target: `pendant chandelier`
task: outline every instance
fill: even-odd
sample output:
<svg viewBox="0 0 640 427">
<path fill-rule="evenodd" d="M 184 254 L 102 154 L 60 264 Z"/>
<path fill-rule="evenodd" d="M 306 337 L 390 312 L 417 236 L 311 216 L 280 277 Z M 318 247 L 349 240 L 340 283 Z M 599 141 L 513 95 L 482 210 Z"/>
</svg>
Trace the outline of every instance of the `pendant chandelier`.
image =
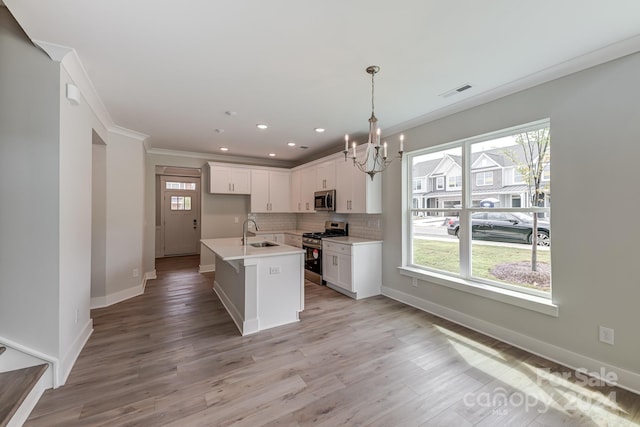
<svg viewBox="0 0 640 427">
<path fill-rule="evenodd" d="M 357 166 L 359 170 L 369 175 L 372 181 L 376 174 L 384 171 L 391 163 L 393 159 L 389 158 L 387 154 L 387 142 L 380 144 L 380 129 L 377 124 L 378 120 L 375 115 L 374 96 L 374 75 L 379 72 L 380 67 L 374 65 L 366 68 L 366 72 L 371 75 L 371 105 L 372 111 L 369 120 L 369 127 L 368 142 L 363 159 L 358 159 L 356 149 L 357 145 L 355 141 L 352 142 L 352 153 L 349 157 L 349 134 L 345 135 L 345 148 L 343 152 L 346 162 L 348 158 L 352 158 L 354 166 Z M 403 149 L 404 135 L 400 134 L 400 139 L 399 154 L 398 158 L 402 159 Z"/>
</svg>

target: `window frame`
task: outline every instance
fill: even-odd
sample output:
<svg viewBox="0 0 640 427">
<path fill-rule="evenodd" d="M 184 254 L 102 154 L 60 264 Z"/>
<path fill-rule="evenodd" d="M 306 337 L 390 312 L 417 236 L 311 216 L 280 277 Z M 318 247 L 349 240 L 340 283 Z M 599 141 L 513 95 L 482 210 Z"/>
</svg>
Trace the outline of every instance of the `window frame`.
<svg viewBox="0 0 640 427">
<path fill-rule="evenodd" d="M 462 176 L 460 175 L 453 175 L 455 176 L 451 176 L 447 177 L 447 191 L 454 191 L 462 188 Z M 452 183 L 456 185 L 451 185 Z"/>
<path fill-rule="evenodd" d="M 471 173 L 475 173 L 475 184 L 477 187 L 486 186 L 490 186 L 494 184 L 494 171 L 492 170 L 490 171 L 483 171 L 473 172 Z M 490 183 L 486 183 L 487 181 L 486 176 L 487 178 L 487 174 L 489 174 L 491 178 L 491 182 Z M 477 179 L 481 176 L 483 177 L 482 182 L 483 183 L 479 183 L 479 179 Z"/>
<path fill-rule="evenodd" d="M 460 274 L 437 270 L 426 266 L 413 264 L 413 215 L 420 213 L 425 216 L 443 212 L 444 208 L 415 209 L 404 201 L 405 211 L 403 218 L 403 246 L 402 265 L 398 267 L 400 274 L 492 299 L 553 316 L 558 316 L 558 306 L 552 302 L 553 288 L 546 292 L 508 284 L 504 284 L 472 276 L 470 269 L 472 240 L 470 232 L 460 238 Z M 545 127 L 551 127 L 550 119 L 541 120 L 443 144 L 420 149 L 406 153 L 403 159 L 403 181 L 411 179 L 413 159 L 426 154 L 444 151 L 458 147 L 462 147 L 462 206 L 458 209 L 460 213 L 459 220 L 461 224 L 466 224 L 466 229 L 471 230 L 471 215 L 476 212 L 496 212 L 496 208 L 501 212 L 550 213 L 550 207 L 519 207 L 481 208 L 472 206 L 472 176 L 475 172 L 471 171 L 471 148 L 473 144 Z M 407 191 L 403 191 L 403 198 L 412 196 Z"/>
</svg>

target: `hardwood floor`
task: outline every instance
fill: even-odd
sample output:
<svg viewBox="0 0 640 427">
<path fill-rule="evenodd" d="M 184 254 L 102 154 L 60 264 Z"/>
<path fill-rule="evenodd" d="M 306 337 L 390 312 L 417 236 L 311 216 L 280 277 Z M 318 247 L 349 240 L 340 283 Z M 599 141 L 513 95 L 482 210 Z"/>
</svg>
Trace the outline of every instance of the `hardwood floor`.
<svg viewBox="0 0 640 427">
<path fill-rule="evenodd" d="M 95 331 L 82 352 L 65 386 L 45 393 L 25 426 L 330 426 L 353 425 L 380 426 L 477 426 L 640 425 L 640 396 L 609 386 L 587 385 L 569 369 L 451 323 L 381 296 L 355 301 L 322 286 L 306 283 L 306 306 L 300 322 L 242 337 L 212 290 L 213 274 L 198 274 L 198 257 L 157 259 L 157 279 L 149 282 L 144 295 L 92 313 Z"/>
</svg>

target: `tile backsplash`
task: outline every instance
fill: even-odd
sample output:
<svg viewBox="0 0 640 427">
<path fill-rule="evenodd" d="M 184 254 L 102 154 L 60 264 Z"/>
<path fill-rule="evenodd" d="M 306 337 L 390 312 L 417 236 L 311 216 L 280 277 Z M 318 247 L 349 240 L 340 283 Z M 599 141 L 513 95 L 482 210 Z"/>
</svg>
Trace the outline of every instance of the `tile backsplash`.
<svg viewBox="0 0 640 427">
<path fill-rule="evenodd" d="M 340 214 L 328 212 L 320 212 L 311 214 L 279 213 L 259 213 L 253 214 L 261 230 L 266 231 L 276 231 L 294 229 L 313 231 L 323 231 L 325 226 L 325 221 L 343 221 L 348 223 L 350 236 L 371 239 L 381 240 L 383 232 L 382 215 L 378 214 Z"/>
<path fill-rule="evenodd" d="M 324 225 L 325 221 L 343 221 L 349 224 L 349 236 L 357 237 L 361 237 L 365 239 L 369 239 L 382 240 L 382 215 L 354 214 L 339 214 L 332 212 L 319 212 L 312 214 L 298 214 L 298 228 L 301 230 L 319 231 L 324 230 Z"/>
<path fill-rule="evenodd" d="M 297 215 L 294 213 L 255 213 L 255 220 L 261 231 L 276 231 L 297 229 Z"/>
</svg>

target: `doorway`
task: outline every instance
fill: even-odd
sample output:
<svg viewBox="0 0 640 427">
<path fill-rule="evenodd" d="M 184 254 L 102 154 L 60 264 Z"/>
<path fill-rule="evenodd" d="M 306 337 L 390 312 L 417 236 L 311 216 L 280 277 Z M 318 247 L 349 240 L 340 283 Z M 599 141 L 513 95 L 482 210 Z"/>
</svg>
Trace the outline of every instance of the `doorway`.
<svg viewBox="0 0 640 427">
<path fill-rule="evenodd" d="M 199 176 L 160 175 L 158 180 L 159 188 L 158 194 L 159 198 L 156 208 L 159 214 L 159 225 L 160 251 L 159 256 L 170 256 L 199 254 L 200 250 L 201 226 L 201 191 L 200 187 L 201 183 Z M 191 174 L 200 174 L 200 170 L 192 170 Z"/>
</svg>

